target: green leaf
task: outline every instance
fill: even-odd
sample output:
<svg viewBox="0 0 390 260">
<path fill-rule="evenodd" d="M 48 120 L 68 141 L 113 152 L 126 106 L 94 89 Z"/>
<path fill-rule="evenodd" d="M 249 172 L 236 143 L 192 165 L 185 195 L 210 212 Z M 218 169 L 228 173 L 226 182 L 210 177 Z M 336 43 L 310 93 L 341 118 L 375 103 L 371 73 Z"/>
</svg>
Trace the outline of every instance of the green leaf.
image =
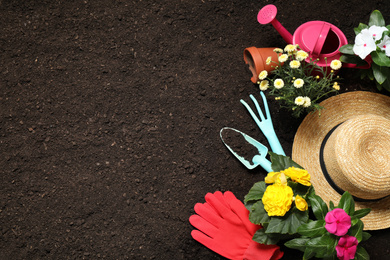
<svg viewBox="0 0 390 260">
<path fill-rule="evenodd" d="M 351 44 L 347 44 L 345 45 L 340 47 L 339 50 L 340 52 L 344 54 L 348 54 L 355 55 L 354 51 L 353 50 L 353 46 L 355 45 Z"/>
<path fill-rule="evenodd" d="M 388 78 L 381 86 L 385 89 L 390 92 L 390 78 Z"/>
<path fill-rule="evenodd" d="M 358 218 L 362 218 L 370 213 L 371 209 L 367 208 L 363 208 L 365 209 L 360 209 L 355 211 L 353 215 L 353 216 Z"/>
<path fill-rule="evenodd" d="M 262 198 L 264 193 L 266 189 L 266 185 L 264 181 L 262 181 L 254 184 L 244 199 L 244 202 L 247 203 L 248 201 L 259 200 Z"/>
<path fill-rule="evenodd" d="M 297 233 L 297 231 L 298 227 L 299 227 L 307 222 L 309 218 L 308 215 L 308 211 L 299 211 L 298 209 L 294 208 L 294 209 L 287 212 L 285 216 L 281 217 L 271 217 L 271 219 L 267 228 L 266 233 L 274 233 L 289 234 L 293 234 Z"/>
<path fill-rule="evenodd" d="M 263 228 L 258 230 L 257 230 L 252 239 L 253 240 L 259 243 L 269 245 L 273 245 L 278 243 L 280 239 L 280 235 L 278 234 L 269 234 L 265 233 L 265 229 Z"/>
<path fill-rule="evenodd" d="M 371 13 L 370 17 L 368 26 L 369 25 L 370 26 L 376 25 L 377 26 L 385 26 L 385 22 L 383 17 L 380 11 L 376 10 L 375 10 Z"/>
<path fill-rule="evenodd" d="M 270 218 L 264 208 L 264 206 L 261 200 L 259 200 L 259 201 L 252 205 L 251 210 L 249 215 L 249 219 L 252 223 L 256 224 L 260 224 L 269 223 L 271 219 Z"/>
<path fill-rule="evenodd" d="M 355 204 L 351 194 L 348 192 L 344 192 L 344 193 L 341 198 L 337 207 L 342 209 L 350 216 L 354 214 L 355 206 Z"/>
<path fill-rule="evenodd" d="M 361 242 L 362 240 L 362 234 L 364 225 L 362 221 L 359 219 L 357 223 L 357 224 L 354 225 L 349 229 L 347 234 L 351 236 L 353 236 L 357 238 L 358 242 Z"/>
<path fill-rule="evenodd" d="M 384 52 L 380 51 L 375 51 L 377 52 L 372 52 L 371 55 L 372 59 L 374 63 L 372 65 L 376 64 L 380 66 L 390 67 L 390 58 L 386 56 L 386 54 Z"/>
<path fill-rule="evenodd" d="M 333 235 L 329 233 L 325 233 L 323 236 L 310 239 L 306 244 L 307 248 L 306 247 L 305 253 L 306 255 L 306 249 L 309 253 L 311 252 L 315 252 L 315 257 L 320 258 L 331 257 L 335 252 L 335 247 L 337 244 L 338 239 Z"/>
<path fill-rule="evenodd" d="M 361 22 L 357 28 L 354 28 L 354 31 L 357 36 L 363 29 L 369 28 L 368 27 L 368 25 L 362 23 Z"/>
<path fill-rule="evenodd" d="M 323 220 L 328 212 L 328 208 L 326 204 L 322 199 L 321 197 L 315 194 L 310 194 L 308 197 L 313 212 L 315 216 L 318 220 Z"/>
<path fill-rule="evenodd" d="M 335 208 L 334 204 L 331 200 L 329 203 L 329 209 L 332 210 Z"/>
<path fill-rule="evenodd" d="M 366 61 L 361 59 L 359 56 L 355 55 L 343 55 L 341 56 L 340 57 L 340 61 L 344 63 L 352 64 L 356 64 L 357 67 L 362 66 L 368 65 Z"/>
<path fill-rule="evenodd" d="M 362 241 L 364 241 L 368 240 L 371 236 L 372 235 L 367 232 L 364 232 L 363 230 L 362 235 Z"/>
<path fill-rule="evenodd" d="M 294 249 L 300 250 L 300 251 L 304 252 L 306 248 L 306 244 L 309 240 L 309 238 L 296 238 L 286 242 L 284 245 L 289 248 Z"/>
<path fill-rule="evenodd" d="M 357 248 L 357 250 L 355 254 L 355 258 L 353 259 L 358 260 L 368 260 L 370 259 L 369 255 L 365 249 L 361 246 L 358 245 Z"/>
<path fill-rule="evenodd" d="M 383 84 L 386 80 L 387 78 L 390 74 L 390 70 L 389 68 L 384 66 L 380 66 L 375 63 L 373 63 L 372 66 L 373 73 L 376 80 L 379 84 Z"/>
<path fill-rule="evenodd" d="M 290 167 L 294 167 L 303 169 L 303 167 L 302 167 L 296 163 L 289 157 L 281 155 L 271 152 L 269 152 L 272 164 L 271 165 L 272 169 L 274 172 L 278 172 L 286 169 Z"/>
<path fill-rule="evenodd" d="M 325 221 L 323 220 L 320 220 L 316 221 L 312 221 L 302 225 L 297 230 L 300 235 L 308 237 L 315 237 L 323 235 L 326 231 L 325 226 Z"/>
</svg>

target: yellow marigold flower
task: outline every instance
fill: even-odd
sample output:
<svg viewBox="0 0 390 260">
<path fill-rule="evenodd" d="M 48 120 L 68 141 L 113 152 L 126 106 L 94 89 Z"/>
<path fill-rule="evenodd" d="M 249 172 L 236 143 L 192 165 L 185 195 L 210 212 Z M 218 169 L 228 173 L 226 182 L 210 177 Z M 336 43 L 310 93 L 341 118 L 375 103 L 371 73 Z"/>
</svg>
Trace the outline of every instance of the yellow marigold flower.
<svg viewBox="0 0 390 260">
<path fill-rule="evenodd" d="M 272 61 L 272 57 L 270 55 L 266 60 L 266 65 L 270 65 L 271 61 Z"/>
<path fill-rule="evenodd" d="M 300 78 L 296 79 L 295 78 L 293 85 L 295 86 L 293 87 L 300 88 L 304 85 L 304 80 Z"/>
<path fill-rule="evenodd" d="M 266 189 L 262 198 L 262 201 L 264 205 L 264 209 L 265 209 L 269 216 L 283 216 L 290 210 L 293 199 L 293 192 L 292 188 L 286 185 L 278 184 L 272 184 L 274 185 L 269 185 Z"/>
<path fill-rule="evenodd" d="M 304 98 L 302 96 L 298 96 L 297 98 L 296 96 L 294 103 L 295 101 L 295 104 L 300 106 L 304 104 L 305 102 Z"/>
<path fill-rule="evenodd" d="M 304 98 L 304 102 L 303 106 L 306 107 L 310 107 L 311 105 L 311 99 L 309 97 L 305 96 Z"/>
<path fill-rule="evenodd" d="M 279 48 L 275 48 L 273 51 L 277 53 L 283 53 L 283 49 Z"/>
<path fill-rule="evenodd" d="M 286 176 L 290 177 L 292 181 L 297 182 L 303 185 L 307 186 L 311 186 L 310 177 L 310 175 L 307 170 L 294 167 L 290 167 L 282 171 Z"/>
<path fill-rule="evenodd" d="M 335 90 L 340 90 L 340 87 L 337 82 L 334 82 L 333 87 Z"/>
<path fill-rule="evenodd" d="M 300 51 L 297 51 L 296 55 L 296 59 L 300 61 L 305 60 L 307 57 L 308 59 L 308 53 L 302 50 L 298 50 Z"/>
<path fill-rule="evenodd" d="M 284 49 L 285 52 L 292 53 L 296 51 L 297 50 L 297 46 L 296 45 L 288 44 Z"/>
<path fill-rule="evenodd" d="M 267 80 L 262 80 L 259 85 L 260 90 L 263 91 L 267 90 L 269 87 L 269 81 Z"/>
<path fill-rule="evenodd" d="M 337 70 L 341 68 L 342 66 L 342 64 L 340 60 L 334 59 L 336 60 L 332 60 L 330 64 L 330 66 L 333 70 Z"/>
<path fill-rule="evenodd" d="M 298 210 L 302 211 L 306 211 L 308 209 L 308 205 L 305 199 L 303 198 L 299 195 L 298 194 L 295 198 L 295 204 L 298 209 Z"/>
<path fill-rule="evenodd" d="M 287 54 L 283 54 L 278 57 L 279 62 L 283 63 L 283 62 L 287 61 L 288 57 L 288 55 Z"/>
<path fill-rule="evenodd" d="M 284 87 L 284 81 L 281 79 L 276 79 L 274 82 L 274 86 L 276 89 L 280 89 Z"/>
<path fill-rule="evenodd" d="M 261 81 L 262 80 L 264 79 L 268 76 L 268 72 L 266 70 L 262 70 L 264 71 L 261 71 L 258 77 Z"/>
<path fill-rule="evenodd" d="M 300 61 L 296 60 L 292 60 L 289 64 L 290 67 L 293 68 L 299 68 L 300 64 Z"/>
</svg>

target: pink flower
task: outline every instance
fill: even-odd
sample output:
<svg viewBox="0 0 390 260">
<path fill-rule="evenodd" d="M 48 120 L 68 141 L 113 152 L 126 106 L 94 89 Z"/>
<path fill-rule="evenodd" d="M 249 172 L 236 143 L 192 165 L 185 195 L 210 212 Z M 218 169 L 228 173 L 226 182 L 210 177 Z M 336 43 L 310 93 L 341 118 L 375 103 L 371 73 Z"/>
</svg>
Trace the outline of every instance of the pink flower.
<svg viewBox="0 0 390 260">
<path fill-rule="evenodd" d="M 346 235 L 342 237 L 341 237 L 339 241 L 337 247 L 336 245 L 337 257 L 341 260 L 347 260 L 354 259 L 357 248 L 358 242 L 357 238 L 353 236 Z"/>
<path fill-rule="evenodd" d="M 325 217 L 325 223 L 326 221 L 325 227 L 328 232 L 334 234 L 338 236 L 344 236 L 348 231 L 351 226 L 351 218 L 344 210 L 339 208 L 335 208 L 335 209 L 327 213 Z"/>
</svg>

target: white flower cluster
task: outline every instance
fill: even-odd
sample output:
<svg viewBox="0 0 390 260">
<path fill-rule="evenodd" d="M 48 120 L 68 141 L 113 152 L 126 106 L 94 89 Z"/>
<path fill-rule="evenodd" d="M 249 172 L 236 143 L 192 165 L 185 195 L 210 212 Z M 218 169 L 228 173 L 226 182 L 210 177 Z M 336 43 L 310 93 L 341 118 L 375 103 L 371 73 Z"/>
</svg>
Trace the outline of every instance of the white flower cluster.
<svg viewBox="0 0 390 260">
<path fill-rule="evenodd" d="M 365 59 L 371 52 L 376 50 L 378 46 L 384 53 L 385 51 L 386 56 L 390 56 L 390 36 L 385 35 L 382 40 L 383 32 L 388 31 L 386 27 L 374 25 L 370 27 L 362 30 L 355 38 L 355 43 L 353 47 L 353 52 L 357 55 L 362 59 Z"/>
</svg>

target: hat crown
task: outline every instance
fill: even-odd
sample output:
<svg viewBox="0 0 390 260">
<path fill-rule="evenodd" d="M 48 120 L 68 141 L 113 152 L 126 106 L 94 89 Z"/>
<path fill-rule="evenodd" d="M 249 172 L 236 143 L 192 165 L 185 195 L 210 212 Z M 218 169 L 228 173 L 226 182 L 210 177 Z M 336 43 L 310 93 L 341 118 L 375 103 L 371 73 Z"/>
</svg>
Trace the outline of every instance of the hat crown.
<svg viewBox="0 0 390 260">
<path fill-rule="evenodd" d="M 356 116 L 346 121 L 339 125 L 330 136 L 324 148 L 324 162 L 327 170 L 330 177 L 337 186 L 343 190 L 349 192 L 356 197 L 363 199 L 379 199 L 390 195 L 390 155 L 389 151 L 390 145 L 390 120 L 382 116 L 370 114 Z"/>
</svg>

